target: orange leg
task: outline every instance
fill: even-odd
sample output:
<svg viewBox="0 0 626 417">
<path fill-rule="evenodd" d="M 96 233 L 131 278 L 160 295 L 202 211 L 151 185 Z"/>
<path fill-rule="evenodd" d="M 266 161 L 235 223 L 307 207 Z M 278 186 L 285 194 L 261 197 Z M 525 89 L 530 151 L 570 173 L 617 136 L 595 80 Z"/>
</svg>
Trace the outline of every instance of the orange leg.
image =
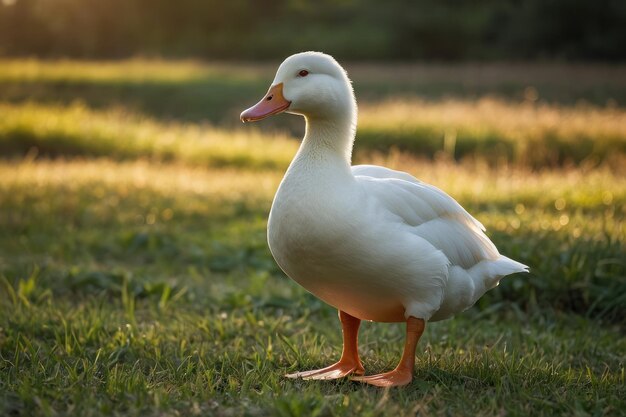
<svg viewBox="0 0 626 417">
<path fill-rule="evenodd" d="M 418 319 L 410 316 L 407 320 L 407 335 L 404 349 L 402 357 L 395 369 L 389 372 L 370 376 L 359 376 L 351 378 L 353 380 L 367 383 L 373 385 L 383 387 L 401 386 L 409 384 L 412 380 L 415 361 L 415 353 L 417 344 L 425 328 L 425 323 L 423 319 Z"/>
<path fill-rule="evenodd" d="M 289 378 L 302 378 L 306 380 L 323 380 L 338 379 L 351 374 L 364 375 L 364 369 L 358 355 L 357 340 L 359 327 L 361 320 L 350 315 L 342 311 L 339 311 L 339 318 L 342 324 L 343 342 L 343 349 L 341 358 L 337 363 L 322 369 L 294 373 L 292 374 L 284 375 Z"/>
</svg>

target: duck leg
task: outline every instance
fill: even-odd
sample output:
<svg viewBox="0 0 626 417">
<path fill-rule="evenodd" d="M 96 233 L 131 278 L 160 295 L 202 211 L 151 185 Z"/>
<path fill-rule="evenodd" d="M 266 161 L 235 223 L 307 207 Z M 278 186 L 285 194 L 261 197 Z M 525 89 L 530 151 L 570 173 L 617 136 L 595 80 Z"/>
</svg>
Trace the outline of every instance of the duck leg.
<svg viewBox="0 0 626 417">
<path fill-rule="evenodd" d="M 417 344 L 425 328 L 425 320 L 413 317 L 407 318 L 407 335 L 403 353 L 401 360 L 394 370 L 380 374 L 368 376 L 357 376 L 350 379 L 381 387 L 403 386 L 409 384 L 412 380 L 415 361 L 415 353 Z"/>
<path fill-rule="evenodd" d="M 364 369 L 358 355 L 357 338 L 361 320 L 350 315 L 342 311 L 339 311 L 339 317 L 342 326 L 343 340 L 343 351 L 340 359 L 337 363 L 321 369 L 294 373 L 285 375 L 288 378 L 302 378 L 306 380 L 328 380 L 341 378 L 351 374 L 364 375 Z"/>
</svg>

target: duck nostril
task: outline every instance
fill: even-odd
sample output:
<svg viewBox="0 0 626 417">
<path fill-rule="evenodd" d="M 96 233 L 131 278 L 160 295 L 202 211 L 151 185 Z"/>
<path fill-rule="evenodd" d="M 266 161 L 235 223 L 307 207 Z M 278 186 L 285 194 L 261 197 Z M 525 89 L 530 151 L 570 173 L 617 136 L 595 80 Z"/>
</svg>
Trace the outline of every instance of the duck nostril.
<svg viewBox="0 0 626 417">
<path fill-rule="evenodd" d="M 268 101 L 271 101 L 273 97 L 274 96 L 269 96 L 265 99 Z"/>
</svg>

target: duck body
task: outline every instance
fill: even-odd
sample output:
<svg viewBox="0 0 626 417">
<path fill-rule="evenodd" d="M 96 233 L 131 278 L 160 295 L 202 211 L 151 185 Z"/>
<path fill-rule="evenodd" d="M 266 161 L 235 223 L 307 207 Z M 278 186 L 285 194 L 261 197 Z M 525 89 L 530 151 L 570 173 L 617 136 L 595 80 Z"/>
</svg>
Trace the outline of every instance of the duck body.
<svg viewBox="0 0 626 417">
<path fill-rule="evenodd" d="M 409 315 L 435 321 L 447 318 L 470 307 L 489 289 L 494 287 L 505 273 L 524 269 L 522 265 L 500 255 L 481 230 L 479 224 L 450 197 L 434 187 L 423 184 L 405 174 L 379 167 L 359 166 L 348 169 L 331 154 L 325 156 L 318 150 L 316 159 L 307 157 L 308 150 L 305 146 L 287 172 L 275 196 L 268 223 L 268 242 L 275 260 L 288 276 L 325 302 L 360 319 L 381 322 L 404 322 Z"/>
<path fill-rule="evenodd" d="M 275 195 L 268 221 L 268 243 L 276 262 L 288 276 L 316 296 L 339 310 L 344 334 L 344 351 L 339 362 L 326 368 L 288 375 L 316 379 L 332 379 L 363 371 L 355 345 L 360 320 L 383 322 L 407 322 L 407 340 L 400 364 L 392 372 L 358 379 L 379 386 L 403 385 L 411 381 L 415 347 L 426 322 L 445 319 L 472 306 L 486 291 L 496 286 L 502 277 L 511 273 L 528 271 L 526 266 L 501 255 L 484 233 L 484 227 L 452 198 L 437 188 L 419 181 L 409 174 L 382 167 L 369 165 L 351 166 L 351 155 L 357 119 L 355 98 L 348 76 L 332 57 L 321 53 L 307 52 L 289 57 L 280 67 L 269 91 L 258 104 L 242 113 L 242 121 L 254 121 L 284 111 L 302 115 L 306 118 L 306 134 Z"/>
<path fill-rule="evenodd" d="M 404 233 L 402 223 L 383 207 L 350 172 L 337 172 L 319 166 L 307 168 L 293 164 L 280 186 L 273 203 L 268 225 L 268 242 L 275 260 L 288 276 L 325 302 L 360 319 L 384 322 L 404 321 L 406 309 L 411 303 L 422 302 L 431 297 L 440 299 L 441 295 L 432 294 L 441 291 L 447 260 L 423 239 L 408 233 Z M 430 256 L 431 262 L 418 265 L 421 256 Z M 416 279 L 418 271 L 423 274 L 424 279 Z"/>
</svg>

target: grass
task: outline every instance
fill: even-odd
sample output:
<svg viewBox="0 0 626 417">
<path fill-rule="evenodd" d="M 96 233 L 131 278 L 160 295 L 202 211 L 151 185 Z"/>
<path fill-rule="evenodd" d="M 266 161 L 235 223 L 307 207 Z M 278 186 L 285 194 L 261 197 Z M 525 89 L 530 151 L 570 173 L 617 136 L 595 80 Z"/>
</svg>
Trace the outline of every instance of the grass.
<svg viewBox="0 0 626 417">
<path fill-rule="evenodd" d="M 125 84 L 146 83 L 175 83 L 199 81 L 213 77 L 218 77 L 223 81 L 227 81 L 229 77 L 241 80 L 246 79 L 254 82 L 258 77 L 271 74 L 274 69 L 273 65 L 261 65 L 247 66 L 222 63 L 203 63 L 199 61 L 189 60 L 176 61 L 135 59 L 116 61 L 93 61 L 53 60 L 49 61 L 34 59 L 2 59 L 0 69 L 0 80 L 15 83 L 32 81 L 37 82 L 63 82 L 67 83 L 82 82 L 95 83 L 121 83 Z"/>
<path fill-rule="evenodd" d="M 433 103 L 411 100 L 398 100 L 361 105 L 356 147 L 357 154 L 374 150 L 385 151 L 394 148 L 433 159 L 442 154 L 453 159 L 479 158 L 492 164 L 500 162 L 531 167 L 561 166 L 569 164 L 607 164 L 619 169 L 626 159 L 626 112 L 620 109 L 591 107 L 563 108 L 558 106 L 508 103 L 491 99 L 482 99 L 476 102 L 462 101 L 448 101 Z M 244 130 L 220 128 L 212 125 L 175 121 L 162 121 L 132 113 L 118 107 L 105 110 L 93 110 L 78 101 L 67 106 L 30 103 L 20 104 L 0 104 L 0 151 L 6 154 L 24 155 L 34 151 L 44 156 L 67 155 L 108 156 L 124 159 L 146 157 L 158 161 L 177 161 L 206 166 L 233 166 L 265 168 L 286 168 L 298 144 L 289 133 L 270 128 L 270 133 L 262 133 L 254 128 Z"/>
<path fill-rule="evenodd" d="M 179 412 L 306 415 L 311 412 L 351 415 L 407 412 L 418 406 L 435 414 L 442 409 L 457 414 L 495 413 L 506 409 L 510 414 L 614 413 L 623 407 L 624 347 L 618 294 L 624 294 L 623 236 L 624 178 L 609 173 L 503 171 L 496 178 L 490 168 L 412 162 L 413 173 L 450 191 L 485 224 L 501 251 L 531 264 L 532 275 L 510 278 L 480 301 L 479 307 L 452 320 L 432 325 L 421 345 L 416 381 L 411 387 L 386 394 L 350 383 L 295 383 L 279 378 L 289 370 L 319 366 L 337 356 L 340 338 L 334 312 L 285 278 L 274 265 L 265 245 L 265 217 L 281 172 L 268 171 L 260 182 L 257 172 L 238 169 L 206 169 L 141 162 L 113 162 L 108 160 L 60 161 L 5 163 L 0 171 L 2 200 L 3 296 L 2 347 L 6 413 L 47 415 L 54 411 L 86 415 Z M 370 372 L 390 368 L 399 355 L 403 335 L 401 325 L 368 324 L 362 337 L 362 351 Z M 407 168 L 408 159 L 385 161 L 396 168 Z M 461 173 L 473 180 L 460 181 Z M 602 267 L 606 275 L 595 274 Z"/>
<path fill-rule="evenodd" d="M 621 164 L 620 158 L 626 153 L 626 111 L 616 108 L 602 108 L 585 106 L 567 107 L 529 102 L 511 103 L 489 98 L 473 101 L 450 100 L 437 103 L 412 100 L 385 101 L 372 105 L 361 106 L 361 121 L 359 129 L 359 145 L 383 150 L 393 147 L 419 154 L 432 155 L 442 151 L 455 159 L 479 155 L 484 160 L 503 160 L 518 164 L 535 167 L 558 166 L 568 162 L 578 164 L 586 160 L 600 163 L 617 156 L 615 165 Z"/>
<path fill-rule="evenodd" d="M 0 122 L 0 150 L 5 154 L 25 155 L 29 152 L 46 156 L 72 155 L 97 156 L 107 156 L 119 159 L 129 159 L 148 158 L 155 161 L 180 161 L 190 164 L 210 166 L 234 166 L 260 168 L 286 167 L 297 147 L 296 143 L 284 134 L 264 135 L 254 129 L 231 131 L 210 126 L 176 122 L 161 122 L 117 109 L 102 111 L 91 110 L 78 103 L 68 106 L 47 106 L 32 103 L 23 105 L 0 104 L 0 113 L 4 114 Z"/>
<path fill-rule="evenodd" d="M 396 64 L 392 66 L 348 62 L 344 64 L 353 80 L 360 101 L 379 100 L 390 96 L 419 94 L 430 99 L 476 97 L 492 95 L 511 100 L 519 101 L 528 98 L 567 105 L 585 102 L 600 106 L 613 105 L 624 106 L 626 98 L 626 82 L 624 78 L 625 65 L 530 63 L 484 63 L 451 65 L 426 63 L 422 64 Z M 56 99 L 65 98 L 64 91 L 72 93 L 68 98 L 87 97 L 96 100 L 94 87 L 105 87 L 96 92 L 109 100 L 126 93 L 126 98 L 142 99 L 138 89 L 125 91 L 110 87 L 123 86 L 136 86 L 146 91 L 164 84 L 175 84 L 177 92 L 191 99 L 187 86 L 193 86 L 198 94 L 204 95 L 205 91 L 216 87 L 214 80 L 231 92 L 252 87 L 266 90 L 268 82 L 273 78 L 278 62 L 237 64 L 188 60 L 174 61 L 136 59 L 116 61 L 92 61 L 13 59 L 0 59 L 0 83 L 6 84 L 1 94 L 4 99 L 22 99 L 31 97 L 34 91 L 40 100 L 54 99 L 51 93 L 57 93 Z M 163 100 L 145 102 L 146 110 L 156 109 Z M 189 108 L 180 108 L 171 114 L 178 116 Z M 72 86 L 79 87 L 71 91 Z M 217 109 L 207 108 L 211 112 Z"/>
<path fill-rule="evenodd" d="M 476 157 L 494 164 L 501 161 L 535 167 L 607 162 L 615 166 L 623 166 L 626 149 L 626 115 L 623 109 L 626 93 L 622 67 L 494 64 L 445 67 L 434 65 L 403 65 L 392 68 L 363 64 L 349 66 L 360 106 L 357 151 L 400 149 L 432 158 L 441 152 L 457 160 Z M 229 163 L 238 156 L 219 154 L 229 147 L 219 144 L 220 152 L 213 152 L 217 145 L 207 145 L 207 141 L 192 141 L 179 150 L 172 143 L 172 137 L 221 137 L 217 132 L 189 132 L 188 123 L 216 126 L 229 131 L 241 127 L 238 117 L 241 111 L 262 96 L 272 78 L 274 65 L 239 65 L 193 61 L 135 60 L 108 62 L 13 60 L 0 61 L 0 100 L 4 116 L 0 132 L 0 150 L 23 154 L 35 146 L 42 152 L 95 153 L 99 155 L 124 152 L 131 154 L 146 153 L 157 159 L 194 159 L 210 165 Z M 303 125 L 298 118 L 282 116 L 266 122 L 264 131 L 282 132 L 279 137 L 301 137 Z M 183 156 L 186 150 L 197 148 L 197 157 Z M 83 126 L 85 117 L 94 120 L 94 126 Z M 260 166 L 274 163 L 261 158 Z M 95 143 L 88 139 L 94 136 L 103 138 Z M 276 153 L 276 145 L 268 153 Z"/>
<path fill-rule="evenodd" d="M 232 130 L 228 122 L 180 117 L 164 117 L 149 108 L 166 108 L 147 99 L 165 84 L 174 91 L 222 78 L 235 97 L 262 86 L 265 66 L 209 76 L 207 64 L 161 62 L 147 70 L 144 62 L 96 63 L 17 61 L 12 73 L 0 64 L 0 77 L 13 91 L 0 104 L 0 272 L 0 415 L 215 415 L 219 416 L 462 415 L 620 415 L 626 407 L 624 313 L 626 290 L 626 179 L 622 166 L 610 158 L 621 157 L 623 107 L 575 107 L 562 102 L 530 104 L 506 99 L 481 99 L 474 106 L 469 95 L 448 100 L 406 96 L 391 102 L 373 86 L 386 84 L 384 68 L 360 67 L 355 69 L 372 96 L 362 106 L 363 135 L 372 126 L 393 131 L 397 125 L 377 117 L 379 106 L 393 108 L 392 117 L 413 129 L 421 123 L 440 130 L 450 123 L 460 132 L 477 127 L 498 132 L 503 143 L 512 129 L 543 146 L 534 131 L 583 132 L 614 153 L 606 159 L 587 158 L 575 167 L 538 158 L 536 166 L 525 160 L 488 159 L 479 148 L 458 164 L 446 152 L 422 155 L 376 145 L 357 150 L 357 160 L 403 169 L 449 192 L 484 224 L 500 251 L 531 266 L 531 274 L 508 277 L 470 310 L 453 319 L 429 325 L 419 347 L 414 382 L 405 389 L 381 390 L 349 382 L 307 382 L 282 379 L 285 372 L 322 366 L 338 358 L 341 339 L 336 312 L 286 278 L 272 260 L 265 239 L 266 220 L 272 196 L 297 145 L 288 134 L 268 134 L 268 129 L 291 130 L 278 124 L 262 131 Z M 402 325 L 365 323 L 359 343 L 368 374 L 392 368 L 400 355 L 404 332 Z M 432 72 L 430 80 L 451 86 L 460 70 Z M 400 66 L 397 84 L 413 85 L 411 72 Z M 480 88 L 500 91 L 510 72 Z M 549 78 L 549 68 L 539 78 L 561 92 L 557 78 Z M 97 104 L 94 93 L 120 88 Z M 592 76 L 577 85 L 596 91 Z M 208 113 L 222 112 L 210 99 L 206 103 Z M 237 75 L 248 80 L 230 84 L 227 77 Z M 40 94 L 21 99 L 34 85 Z M 80 102 L 63 99 L 76 91 Z M 606 138 L 618 135 L 617 145 Z M 459 132 L 456 147 L 464 142 Z"/>
<path fill-rule="evenodd" d="M 26 303 L 20 299 L 10 305 L 14 315 L 9 329 L 4 331 L 4 345 L 12 348 L 4 359 L 3 383 L 8 389 L 3 396 L 3 414 L 34 415 L 68 414 L 82 415 L 161 415 L 165 414 L 306 416 L 313 415 L 409 415 L 420 409 L 420 414 L 491 415 L 501 413 L 512 415 L 618 415 L 623 408 L 624 375 L 618 353 L 626 347 L 616 328 L 599 328 L 575 316 L 562 315 L 522 322 L 515 315 L 501 314 L 501 320 L 473 315 L 431 326 L 421 343 L 415 381 L 408 389 L 385 391 L 346 382 L 331 383 L 291 382 L 280 375 L 297 367 L 320 366 L 336 358 L 339 339 L 335 316 L 323 308 L 316 312 L 300 293 L 291 299 L 288 307 L 218 300 L 221 311 L 197 300 L 191 305 L 186 296 L 166 298 L 159 294 L 138 299 L 130 310 L 128 298 L 112 291 L 106 296 L 84 296 L 81 303 L 54 295 L 42 294 L 37 286 Z M 390 368 L 397 359 L 403 331 L 397 326 L 366 325 L 361 335 L 366 367 L 372 372 Z M 269 282 L 246 282 L 251 298 L 273 290 L 258 290 Z M 141 324 L 131 325 L 133 318 Z"/>
<path fill-rule="evenodd" d="M 40 104 L 70 104 L 78 100 L 95 109 L 105 109 L 119 107 L 138 113 L 163 119 L 198 122 L 207 121 L 223 124 L 227 120 L 232 124 L 238 121 L 242 103 L 267 90 L 267 81 L 274 70 L 273 66 L 240 66 L 221 64 L 203 64 L 192 61 L 179 62 L 135 60 L 115 62 L 41 61 L 37 60 L 0 60 L 0 100 L 12 103 L 35 101 Z"/>
</svg>

